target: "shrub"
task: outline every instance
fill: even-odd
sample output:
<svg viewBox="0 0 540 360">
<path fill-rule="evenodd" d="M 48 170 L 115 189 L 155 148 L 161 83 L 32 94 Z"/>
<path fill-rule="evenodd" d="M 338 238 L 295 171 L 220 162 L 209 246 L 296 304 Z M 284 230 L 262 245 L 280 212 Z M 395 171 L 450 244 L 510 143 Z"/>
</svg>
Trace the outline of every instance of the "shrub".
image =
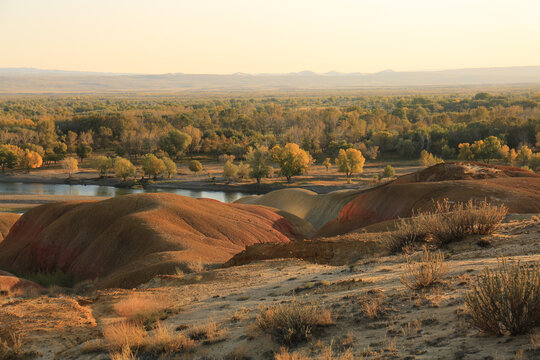
<svg viewBox="0 0 540 360">
<path fill-rule="evenodd" d="M 11 360 L 26 359 L 35 358 L 37 354 L 33 352 L 26 351 L 23 345 L 20 335 L 16 335 L 13 331 L 8 331 L 8 333 L 0 337 L 0 359 L 4 360 Z"/>
<path fill-rule="evenodd" d="M 314 303 L 299 303 L 294 298 L 291 303 L 261 308 L 259 315 L 257 317 L 257 324 L 263 331 L 272 335 L 279 343 L 287 345 L 292 345 L 306 341 L 311 335 L 313 330 L 317 327 L 330 325 L 333 323 L 331 313 Z"/>
<path fill-rule="evenodd" d="M 433 211 L 420 213 L 410 219 L 406 220 L 402 219 L 398 226 L 397 230 L 391 234 L 391 242 L 390 247 L 394 250 L 403 249 L 414 244 L 419 242 L 430 241 L 438 245 L 445 245 L 451 242 L 461 240 L 470 235 L 483 235 L 495 232 L 506 215 L 508 209 L 503 205 L 499 205 L 491 204 L 486 201 L 479 202 L 471 201 L 464 203 L 451 203 L 447 198 L 442 201 L 436 203 Z"/>
<path fill-rule="evenodd" d="M 126 321 L 120 321 L 107 325 L 103 331 L 103 335 L 108 345 L 114 349 L 121 349 L 126 346 L 129 348 L 137 347 L 141 345 L 146 334 L 146 333 L 141 324 L 136 324 Z"/>
<path fill-rule="evenodd" d="M 170 329 L 158 323 L 152 334 L 146 338 L 145 338 L 143 346 L 146 353 L 159 354 L 181 352 L 190 352 L 194 347 L 196 343 L 192 340 L 187 338 L 182 334 L 176 334 Z"/>
<path fill-rule="evenodd" d="M 223 171 L 223 175 L 227 182 L 230 182 L 236 178 L 238 174 L 238 168 L 232 161 L 228 161 L 224 164 Z"/>
<path fill-rule="evenodd" d="M 34 282 L 46 288 L 53 286 L 58 286 L 71 288 L 77 283 L 77 279 L 72 276 L 71 274 L 65 273 L 60 270 L 55 270 L 57 271 L 51 272 L 40 271 L 33 273 L 23 273 L 20 277 Z"/>
<path fill-rule="evenodd" d="M 215 322 L 210 322 L 208 323 L 199 325 L 195 327 L 190 331 L 188 335 L 190 339 L 195 340 L 205 340 L 208 344 L 217 341 L 224 332 L 224 331 L 217 326 Z"/>
<path fill-rule="evenodd" d="M 159 319 L 167 308 L 168 304 L 162 299 L 139 295 L 134 295 L 125 298 L 113 305 L 115 312 L 128 320 L 148 326 L 151 323 Z"/>
<path fill-rule="evenodd" d="M 466 295 L 465 303 L 470 313 L 474 325 L 484 332 L 496 335 L 508 333 L 515 335 L 526 333 L 536 326 L 540 325 L 540 264 L 537 262 L 529 268 L 522 266 L 519 262 L 510 264 L 503 258 L 499 262 L 496 270 L 491 270 L 486 268 Z"/>
<path fill-rule="evenodd" d="M 422 255 L 420 261 L 416 262 L 409 259 L 400 278 L 401 283 L 413 290 L 425 288 L 429 287 L 434 284 L 440 282 L 446 273 L 447 269 L 447 266 L 444 261 L 444 255 L 439 251 L 434 253 L 425 249 Z"/>
<path fill-rule="evenodd" d="M 288 349 L 284 347 L 281 347 L 279 353 L 275 353 L 274 358 L 276 360 L 311 360 L 311 358 L 301 353 L 297 352 L 290 353 Z"/>
<path fill-rule="evenodd" d="M 189 170 L 193 172 L 197 173 L 201 171 L 202 171 L 203 167 L 201 163 L 200 162 L 196 160 L 192 160 L 189 164 Z"/>
<path fill-rule="evenodd" d="M 383 171 L 382 176 L 382 178 L 391 178 L 395 176 L 395 170 L 391 165 L 387 165 Z"/>
</svg>

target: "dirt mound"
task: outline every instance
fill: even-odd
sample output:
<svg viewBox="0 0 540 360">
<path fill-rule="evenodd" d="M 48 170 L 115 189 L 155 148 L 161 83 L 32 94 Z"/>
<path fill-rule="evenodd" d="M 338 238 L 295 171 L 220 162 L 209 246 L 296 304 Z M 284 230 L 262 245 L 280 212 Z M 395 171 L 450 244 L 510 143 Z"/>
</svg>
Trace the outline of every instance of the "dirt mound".
<svg viewBox="0 0 540 360">
<path fill-rule="evenodd" d="M 358 190 L 353 190 L 337 191 L 326 194 L 318 194 L 312 191 L 297 188 L 277 190 L 261 196 L 251 196 L 239 199 L 235 203 L 251 204 L 262 205 L 278 209 L 291 214 L 310 223 L 315 230 L 319 228 L 329 221 L 336 218 L 342 208 L 360 193 Z"/>
<path fill-rule="evenodd" d="M 467 180 L 497 178 L 520 177 L 531 177 L 540 178 L 540 175 L 534 173 L 530 171 L 515 167 L 510 167 L 494 165 L 476 162 L 457 162 L 453 163 L 443 163 L 432 166 L 414 173 L 403 176 L 395 180 L 396 183 L 423 182 L 431 182 L 455 180 Z"/>
<path fill-rule="evenodd" d="M 392 219 L 410 217 L 416 212 L 430 210 L 434 208 L 434 202 L 447 198 L 452 201 L 485 200 L 495 203 L 507 205 L 510 213 L 540 213 L 540 177 L 525 176 L 521 177 L 500 176 L 477 180 L 463 180 L 416 182 L 407 182 L 402 179 L 362 192 L 352 201 L 343 207 L 337 218 L 324 225 L 313 237 L 331 236 L 341 234 L 373 224 Z"/>
<path fill-rule="evenodd" d="M 0 267 L 14 272 L 48 271 L 61 270 L 81 279 L 92 279 L 99 278 L 98 287 L 132 287 L 150 280 L 155 274 L 172 273 L 179 270 L 188 272 L 202 264 L 223 262 L 249 245 L 265 242 L 287 242 L 301 237 L 290 222 L 270 209 L 259 206 L 236 204 L 228 204 L 206 199 L 194 199 L 177 195 L 160 193 L 127 195 L 100 201 L 83 201 L 46 204 L 29 210 L 16 223 L 0 246 Z"/>
<path fill-rule="evenodd" d="M 13 213 L 4 212 L 0 213 L 0 242 L 4 240 L 13 224 L 20 218 L 20 215 Z"/>
<path fill-rule="evenodd" d="M 33 282 L 28 280 L 22 279 L 8 272 L 2 271 L 0 269 L 0 293 L 9 294 L 14 294 L 25 293 L 34 290 L 41 291 L 45 289 L 43 287 Z"/>
<path fill-rule="evenodd" d="M 388 253 L 388 247 L 386 247 L 384 242 L 381 242 L 379 234 L 370 234 L 353 233 L 331 238 L 297 241 L 285 243 L 272 243 L 256 244 L 248 247 L 242 252 L 237 254 L 223 265 L 225 267 L 243 265 L 256 261 L 272 259 L 283 259 L 292 258 L 301 259 L 313 263 L 335 265 L 343 265 L 352 263 L 360 259 L 367 257 L 379 256 Z"/>
</svg>

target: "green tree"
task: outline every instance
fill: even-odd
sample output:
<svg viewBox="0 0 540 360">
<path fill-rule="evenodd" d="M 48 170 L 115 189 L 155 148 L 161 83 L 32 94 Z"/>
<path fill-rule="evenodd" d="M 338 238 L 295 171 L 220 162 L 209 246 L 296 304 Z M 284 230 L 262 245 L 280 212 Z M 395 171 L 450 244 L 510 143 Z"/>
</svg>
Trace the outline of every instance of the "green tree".
<svg viewBox="0 0 540 360">
<path fill-rule="evenodd" d="M 2 168 L 2 173 L 5 173 L 5 168 L 12 169 L 18 164 L 19 160 L 22 156 L 24 154 L 23 150 L 13 145 L 0 145 L 0 165 Z"/>
<path fill-rule="evenodd" d="M 531 149 L 526 145 L 524 145 L 520 147 L 517 153 L 517 161 L 521 163 L 527 163 L 532 155 L 533 153 Z"/>
<path fill-rule="evenodd" d="M 151 176 L 155 179 L 166 171 L 166 166 L 163 160 L 159 159 L 153 154 L 146 154 L 142 160 L 142 165 L 143 177 L 146 175 Z"/>
<path fill-rule="evenodd" d="M 459 150 L 458 157 L 461 160 L 470 161 L 474 160 L 474 154 L 469 143 L 462 143 L 458 145 Z"/>
<path fill-rule="evenodd" d="M 528 164 L 529 168 L 536 172 L 539 172 L 540 170 L 540 153 L 535 153 L 529 157 Z"/>
<path fill-rule="evenodd" d="M 271 155 L 267 147 L 263 146 L 254 149 L 250 149 L 246 157 L 248 161 L 250 168 L 249 176 L 256 179 L 258 184 L 260 184 L 262 178 L 269 176 L 270 170 L 269 162 L 271 157 Z"/>
<path fill-rule="evenodd" d="M 117 157 L 114 161 L 114 171 L 116 175 L 116 176 L 120 177 L 124 181 L 125 181 L 130 177 L 134 177 L 136 173 L 136 169 L 134 165 L 130 161 L 126 159 L 121 157 Z"/>
<path fill-rule="evenodd" d="M 99 171 L 101 177 L 104 177 L 109 171 L 114 169 L 114 160 L 109 157 L 105 156 L 96 156 L 91 159 L 92 160 L 91 165 L 94 168 Z"/>
<path fill-rule="evenodd" d="M 335 161 L 339 172 L 345 173 L 347 178 L 349 179 L 353 173 L 362 173 L 365 161 L 365 159 L 360 151 L 352 148 L 347 150 L 341 149 L 339 152 L 338 156 Z"/>
<path fill-rule="evenodd" d="M 224 164 L 223 173 L 224 178 L 229 182 L 230 182 L 236 178 L 238 173 L 238 168 L 233 162 L 229 160 Z"/>
<path fill-rule="evenodd" d="M 167 135 L 160 137 L 158 144 L 159 148 L 169 154 L 170 157 L 175 158 L 181 153 L 190 145 L 192 140 L 188 134 L 175 129 L 173 130 L 169 131 Z"/>
<path fill-rule="evenodd" d="M 76 149 L 76 153 L 79 158 L 81 159 L 81 164 L 83 161 L 83 160 L 87 158 L 91 155 L 92 151 L 92 147 L 89 145 L 85 143 L 80 143 L 82 144 L 77 145 Z"/>
<path fill-rule="evenodd" d="M 382 175 L 383 178 L 391 178 L 395 176 L 395 170 L 391 165 L 387 165 L 384 169 Z"/>
<path fill-rule="evenodd" d="M 168 176 L 168 178 L 172 178 L 173 176 L 177 174 L 177 167 L 175 162 L 169 158 L 167 157 L 162 157 L 161 161 L 162 160 L 165 166 L 166 170 L 165 170 Z"/>
<path fill-rule="evenodd" d="M 422 151 L 420 155 L 420 161 L 419 159 L 420 164 L 426 167 L 429 167 L 444 162 L 443 160 L 426 151 L 427 150 L 422 150 Z"/>
<path fill-rule="evenodd" d="M 293 176 L 301 175 L 307 173 L 309 170 L 311 160 L 309 154 L 294 143 L 288 143 L 283 147 L 276 145 L 272 150 L 272 155 L 274 160 L 280 167 L 282 176 L 285 176 L 288 182 L 290 183 Z"/>
</svg>

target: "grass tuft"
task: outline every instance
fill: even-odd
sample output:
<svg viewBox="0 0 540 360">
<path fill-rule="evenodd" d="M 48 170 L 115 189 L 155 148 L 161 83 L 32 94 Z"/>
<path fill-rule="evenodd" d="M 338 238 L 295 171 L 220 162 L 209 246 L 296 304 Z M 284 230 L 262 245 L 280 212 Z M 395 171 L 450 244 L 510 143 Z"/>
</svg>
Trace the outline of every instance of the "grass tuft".
<svg viewBox="0 0 540 360">
<path fill-rule="evenodd" d="M 447 271 L 447 266 L 444 260 L 444 255 L 440 251 L 436 252 L 431 252 L 425 248 L 419 261 L 412 261 L 410 257 L 400 278 L 401 283 L 410 289 L 415 290 L 429 287 L 436 283 L 440 283 Z"/>
<path fill-rule="evenodd" d="M 301 303 L 293 299 L 291 303 L 278 305 L 260 309 L 260 313 L 257 317 L 257 324 L 263 331 L 272 335 L 279 344 L 292 345 L 308 340 L 315 328 L 333 324 L 331 313 L 327 310 L 323 309 L 318 305 L 314 303 Z"/>
</svg>

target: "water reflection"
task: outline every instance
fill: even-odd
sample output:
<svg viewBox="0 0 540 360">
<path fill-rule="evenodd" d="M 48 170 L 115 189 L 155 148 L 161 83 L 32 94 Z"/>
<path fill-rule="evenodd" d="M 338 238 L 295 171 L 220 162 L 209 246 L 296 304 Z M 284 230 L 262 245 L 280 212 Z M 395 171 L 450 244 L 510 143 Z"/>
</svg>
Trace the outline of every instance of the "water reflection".
<svg viewBox="0 0 540 360">
<path fill-rule="evenodd" d="M 108 186 L 90 185 L 45 184 L 30 184 L 13 182 L 15 183 L 0 183 L 0 193 L 7 194 L 49 195 L 91 196 L 111 197 L 128 194 L 148 192 L 168 192 L 190 197 L 195 198 L 209 198 L 225 202 L 232 202 L 240 198 L 249 195 L 244 193 L 238 192 L 208 191 L 200 191 L 177 189 L 160 189 L 150 190 L 117 188 Z"/>
</svg>

